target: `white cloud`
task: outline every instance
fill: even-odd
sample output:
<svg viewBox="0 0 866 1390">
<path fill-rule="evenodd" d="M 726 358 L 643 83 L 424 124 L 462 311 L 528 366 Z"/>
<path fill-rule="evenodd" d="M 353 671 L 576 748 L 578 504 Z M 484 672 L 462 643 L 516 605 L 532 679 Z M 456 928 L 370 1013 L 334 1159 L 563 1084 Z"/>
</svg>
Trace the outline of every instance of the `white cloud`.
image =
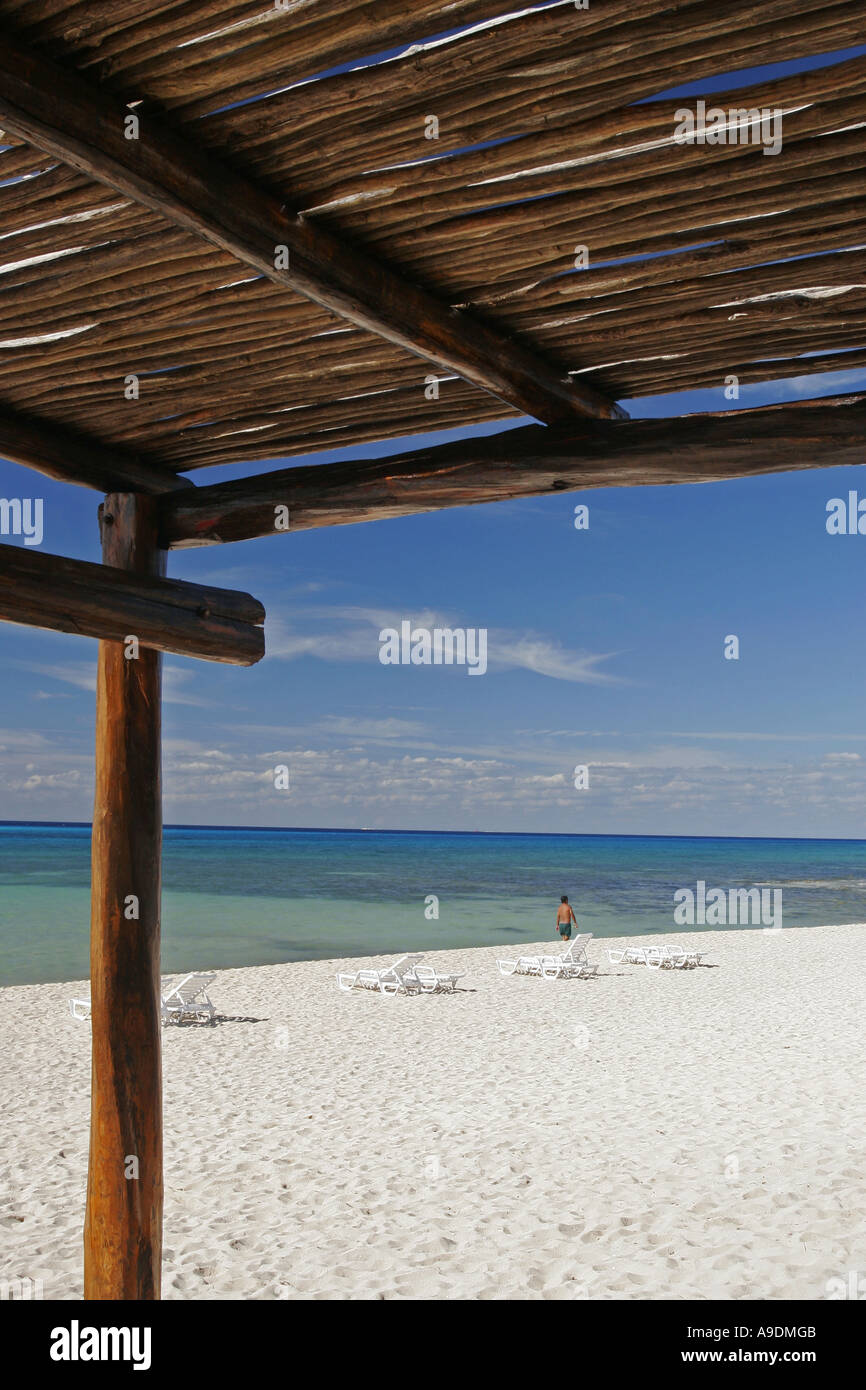
<svg viewBox="0 0 866 1390">
<path fill-rule="evenodd" d="M 96 656 L 91 662 L 77 661 L 48 664 L 19 661 L 14 663 L 21 668 L 91 693 L 96 691 Z M 194 678 L 194 671 L 163 664 L 163 698 L 166 703 L 203 707 L 208 707 L 212 703 L 186 692 L 181 688 Z M 39 692 L 40 698 L 51 698 L 44 692 Z"/>
<path fill-rule="evenodd" d="M 521 668 L 554 679 L 578 683 L 606 684 L 619 682 L 622 680 L 598 669 L 601 663 L 610 659 L 614 653 L 593 654 L 570 651 L 547 639 L 530 636 L 517 637 L 493 629 L 488 638 L 488 661 L 491 669 Z"/>
<path fill-rule="evenodd" d="M 419 722 L 392 717 L 379 719 L 357 718 L 346 716 L 327 716 L 313 726 L 313 731 L 317 731 L 340 738 L 348 738 L 369 741 L 391 741 L 397 739 L 412 738 L 425 732 L 425 725 Z"/>
<path fill-rule="evenodd" d="M 96 686 L 96 659 L 91 662 L 75 662 L 48 664 L 25 662 L 15 662 L 21 667 L 32 672 L 73 686 L 86 691 L 95 692 Z"/>
<path fill-rule="evenodd" d="M 387 627 L 399 630 L 402 622 L 408 619 L 415 628 L 487 627 L 487 657 L 489 670 L 522 669 L 557 680 L 590 684 L 609 684 L 621 680 L 599 668 L 616 653 L 591 653 L 569 650 L 556 641 L 542 635 L 490 627 L 476 615 L 464 621 L 430 610 L 412 612 L 348 606 L 335 606 L 330 608 L 308 609 L 295 613 L 295 617 L 318 622 L 317 631 L 293 631 L 279 616 L 269 619 L 267 638 L 268 656 L 289 661 L 309 656 L 326 661 L 353 662 L 378 662 L 379 650 L 378 633 Z"/>
<path fill-rule="evenodd" d="M 64 772 L 32 773 L 22 781 L 12 781 L 8 784 L 11 789 L 24 791 L 68 789 L 77 787 L 82 782 L 82 772 L 76 769 L 70 769 Z"/>
<path fill-rule="evenodd" d="M 27 730 L 11 729 L 0 729 L 0 755 L 19 754 L 29 751 L 51 750 L 52 743 L 42 734 Z"/>
<path fill-rule="evenodd" d="M 866 815 L 866 761 L 856 754 L 812 756 L 781 764 L 725 759 L 719 751 L 673 745 L 625 750 L 615 742 L 579 758 L 574 749 L 544 746 L 530 736 L 503 747 L 434 746 L 415 740 L 412 720 L 370 719 L 371 737 L 333 739 L 342 721 L 336 717 L 320 720 L 321 741 L 297 738 L 267 744 L 252 732 L 227 747 L 213 747 L 213 738 L 167 738 L 164 751 L 165 819 L 171 821 L 267 824 L 418 826 L 491 830 L 517 826 L 536 830 L 640 832 L 653 823 L 676 833 L 757 833 L 769 814 L 777 833 L 843 833 Z M 82 752 L 70 742 L 79 734 L 37 735 L 0 730 L 0 816 L 88 820 L 92 801 L 93 763 L 89 731 Z M 586 792 L 573 788 L 573 767 L 578 760 L 589 765 L 590 787 Z M 274 786 L 274 767 L 284 763 L 290 768 L 290 791 L 284 792 Z"/>
</svg>

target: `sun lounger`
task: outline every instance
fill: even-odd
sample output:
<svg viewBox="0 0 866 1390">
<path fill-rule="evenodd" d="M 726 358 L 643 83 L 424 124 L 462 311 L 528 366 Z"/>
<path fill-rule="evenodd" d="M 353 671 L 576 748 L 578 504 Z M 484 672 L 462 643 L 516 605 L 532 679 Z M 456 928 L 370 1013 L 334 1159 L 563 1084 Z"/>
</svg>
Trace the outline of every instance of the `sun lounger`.
<svg viewBox="0 0 866 1390">
<path fill-rule="evenodd" d="M 611 964 L 627 963 L 632 964 L 646 964 L 646 948 L 628 947 L 626 948 L 607 948 L 608 959 Z"/>
<path fill-rule="evenodd" d="M 387 994 L 420 992 L 421 988 L 413 973 L 419 962 L 423 960 L 423 954 L 408 954 L 399 958 L 390 965 L 381 969 L 366 968 L 353 972 L 338 972 L 336 977 L 338 986 L 341 990 L 348 992 L 355 988 L 371 989 L 383 994 Z"/>
<path fill-rule="evenodd" d="M 598 965 L 590 965 L 586 953 L 586 947 L 593 937 L 593 933 L 584 933 L 576 936 L 561 956 L 553 958 L 560 962 L 559 975 L 565 978 L 588 978 L 597 974 Z"/>
<path fill-rule="evenodd" d="M 577 934 L 563 953 L 561 958 L 569 962 L 587 962 L 586 951 L 586 947 L 593 937 L 593 933 Z"/>
<path fill-rule="evenodd" d="M 662 963 L 675 968 L 694 968 L 700 965 L 707 952 L 701 952 L 672 945 L 663 948 L 668 959 Z"/>
<path fill-rule="evenodd" d="M 598 965 L 591 965 L 587 960 L 573 960 L 564 955 L 553 955 L 540 957 L 541 972 L 542 978 L 551 979 L 589 978 L 597 974 Z"/>
<path fill-rule="evenodd" d="M 514 974 L 537 975 L 541 974 L 541 956 L 532 957 L 526 956 L 521 956 L 517 960 L 501 959 L 497 961 L 500 972 L 503 976 L 510 976 Z"/>
<path fill-rule="evenodd" d="M 216 977 L 214 973 L 192 972 L 162 995 L 161 1002 L 162 1022 L 167 1023 L 198 1022 L 214 1023 L 217 1011 L 207 995 L 207 987 L 212 984 Z"/>
<path fill-rule="evenodd" d="M 208 997 L 207 988 L 216 977 L 214 973 L 193 972 L 161 994 L 160 1002 L 162 1023 L 175 1023 L 187 1021 L 214 1022 L 216 1015 L 215 1007 Z M 71 1017 L 82 1021 L 91 1020 L 91 1000 L 77 998 L 69 1000 Z"/>
<path fill-rule="evenodd" d="M 417 982 L 422 993 L 449 992 L 454 992 L 457 982 L 462 976 L 451 974 L 445 974 L 439 975 L 433 966 L 417 964 L 410 973 Z"/>
<path fill-rule="evenodd" d="M 694 968 L 700 964 L 706 952 L 700 952 L 684 948 L 677 944 L 667 944 L 649 952 L 653 957 L 651 964 L 658 968 L 674 968 L 687 969 Z"/>
<path fill-rule="evenodd" d="M 686 957 L 688 963 L 695 966 L 700 965 L 702 961 L 709 952 L 701 952 L 676 946 L 670 946 L 667 949 L 672 953 L 681 954 Z"/>
<path fill-rule="evenodd" d="M 613 964 L 625 963 L 634 964 L 642 964 L 652 969 L 669 968 L 687 969 L 697 967 L 707 953 L 685 949 L 678 945 L 669 944 L 664 946 L 647 947 L 608 948 L 608 959 Z"/>
<path fill-rule="evenodd" d="M 354 981 L 354 986 L 373 990 L 383 994 L 395 994 L 399 992 L 410 992 L 414 987 L 413 983 L 407 986 L 400 977 L 373 969 L 361 969 L 357 974 Z"/>
<path fill-rule="evenodd" d="M 586 956 L 586 946 L 592 938 L 592 933 L 583 933 L 577 935 L 562 953 L 520 957 L 516 960 L 498 960 L 497 963 L 501 974 L 506 977 L 516 974 L 533 975 L 549 979 L 558 978 L 589 978 L 597 973 L 598 965 L 590 965 Z"/>
<path fill-rule="evenodd" d="M 626 948 L 608 948 L 608 960 L 613 964 L 625 963 L 646 965 L 650 968 L 660 968 L 664 948 L 652 947 L 630 947 Z"/>
</svg>

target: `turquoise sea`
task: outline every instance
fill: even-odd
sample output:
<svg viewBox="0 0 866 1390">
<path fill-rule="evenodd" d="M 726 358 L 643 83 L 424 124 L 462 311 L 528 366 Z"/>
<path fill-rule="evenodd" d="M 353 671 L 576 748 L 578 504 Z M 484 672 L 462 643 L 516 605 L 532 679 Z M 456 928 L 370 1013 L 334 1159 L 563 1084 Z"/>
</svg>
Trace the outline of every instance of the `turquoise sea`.
<svg viewBox="0 0 866 1390">
<path fill-rule="evenodd" d="M 599 936 L 675 932 L 674 891 L 704 881 L 709 887 L 781 888 L 785 927 L 866 921 L 866 841 L 587 836 L 166 827 L 164 851 L 163 972 L 474 945 L 515 944 L 551 938 L 560 893 L 568 893 L 582 927 Z M 88 977 L 90 826 L 0 823 L 0 985 L 81 979 Z M 429 895 L 438 897 L 438 920 L 430 914 Z"/>
</svg>

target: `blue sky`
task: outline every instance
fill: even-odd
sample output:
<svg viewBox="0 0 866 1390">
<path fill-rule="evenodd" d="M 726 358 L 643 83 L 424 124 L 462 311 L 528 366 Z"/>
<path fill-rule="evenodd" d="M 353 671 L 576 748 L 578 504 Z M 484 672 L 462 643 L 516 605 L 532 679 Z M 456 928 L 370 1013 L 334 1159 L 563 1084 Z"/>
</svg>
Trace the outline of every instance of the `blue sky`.
<svg viewBox="0 0 866 1390">
<path fill-rule="evenodd" d="M 172 822 L 580 832 L 863 836 L 866 820 L 866 655 L 860 610 L 866 537 L 827 535 L 826 502 L 865 485 L 856 468 L 802 472 L 727 484 L 606 490 L 464 509 L 172 554 L 172 576 L 251 591 L 267 606 L 268 656 L 249 671 L 167 656 L 165 663 L 165 819 Z M 91 809 L 95 641 L 0 624 L 0 819 L 89 820 Z M 44 551 L 97 560 L 96 495 L 0 461 L 0 497 L 44 498 Z M 407 618 L 420 625 L 487 628 L 490 665 L 485 676 L 472 679 L 464 668 L 390 667 L 379 663 L 379 630 Z M 742 390 L 740 407 L 864 389 L 866 373 L 840 373 Z M 720 390 L 625 403 L 632 416 L 730 408 Z M 318 455 L 315 461 L 374 456 L 429 442 L 428 437 Z M 272 769 L 281 762 L 290 768 L 290 790 L 275 789 Z M 723 643 L 730 633 L 740 638 L 740 660 L 724 660 Z M 197 472 L 200 483 L 266 467 Z M 574 530 L 576 503 L 589 504 L 589 530 Z M 589 765 L 589 789 L 573 788 L 575 765 Z"/>
</svg>

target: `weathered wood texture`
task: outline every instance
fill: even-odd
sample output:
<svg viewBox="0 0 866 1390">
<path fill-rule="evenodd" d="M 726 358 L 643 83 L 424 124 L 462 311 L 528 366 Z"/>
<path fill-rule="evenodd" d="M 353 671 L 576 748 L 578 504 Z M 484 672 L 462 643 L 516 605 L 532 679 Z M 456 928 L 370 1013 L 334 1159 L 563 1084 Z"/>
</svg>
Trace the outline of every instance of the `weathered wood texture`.
<svg viewBox="0 0 866 1390">
<path fill-rule="evenodd" d="M 484 323 L 463 314 L 326 229 L 285 212 L 280 200 L 144 112 L 139 139 L 125 138 L 124 120 L 129 114 L 124 105 L 75 73 L 48 61 L 35 52 L 0 35 L 0 121 L 14 133 L 62 159 L 69 166 L 116 189 L 232 255 L 276 283 L 298 291 L 316 303 L 488 391 L 530 415 L 548 423 L 585 415 L 604 418 L 617 413 L 615 405 L 592 387 L 570 381 L 565 374 Z"/>
<path fill-rule="evenodd" d="M 0 544 L 0 618 L 13 622 L 120 642 L 128 636 L 136 636 L 142 647 L 237 665 L 252 665 L 264 656 L 264 609 L 259 602 L 247 594 L 158 577 L 141 568 L 118 568 L 46 554 L 23 546 Z M 124 531 L 125 513 L 116 516 L 111 499 L 100 509 L 106 546 L 115 525 Z"/>
<path fill-rule="evenodd" d="M 702 0 L 607 0 L 580 12 L 569 1 L 522 13 L 506 4 L 371 0 L 347 9 L 342 0 L 311 0 L 286 11 L 251 10 L 240 0 L 167 1 L 144 13 L 130 0 L 65 7 L 59 0 L 0 0 L 0 21 L 24 44 L 98 85 L 119 114 L 133 100 L 142 130 L 116 157 L 138 159 L 162 108 L 181 137 L 273 196 L 291 226 L 358 248 L 356 269 L 369 257 L 435 294 L 454 332 L 473 319 L 551 365 L 561 389 L 565 375 L 609 399 L 721 386 L 730 372 L 749 382 L 812 373 L 835 352 L 857 355 L 866 343 L 866 295 L 856 263 L 846 283 L 832 253 L 863 245 L 866 61 L 862 56 L 790 76 L 712 94 L 710 106 L 783 109 L 784 148 L 770 159 L 753 145 L 681 146 L 673 140 L 679 100 L 634 104 L 668 87 L 739 68 L 844 49 L 862 38 L 862 0 L 734 0 L 712 8 Z M 167 471 L 308 454 L 320 449 L 513 417 L 521 411 L 392 342 L 238 263 L 237 256 L 26 143 L 1 152 L 0 399 L 19 412 L 68 426 Z M 337 55 L 372 59 L 363 67 L 319 77 Z M 412 49 L 389 61 L 372 60 L 378 44 L 411 40 Z M 140 373 L 140 400 L 126 402 L 122 383 L 129 372 Z M 575 246 L 589 246 L 590 270 L 573 270 Z M 230 231 L 253 238 L 244 209 Z M 439 139 L 425 139 L 426 117 L 436 114 Z M 434 38 L 466 21 L 484 26 Z"/>
<path fill-rule="evenodd" d="M 68 481 L 166 496 L 108 498 L 102 567 L 0 547 L 0 611 L 10 619 L 100 636 L 93 847 L 93 1104 L 85 1243 L 87 1298 L 158 1297 L 162 1201 L 158 983 L 160 859 L 159 649 L 247 663 L 262 655 L 261 607 L 247 597 L 164 580 L 161 548 L 276 534 L 274 508 L 288 506 L 291 530 L 575 489 L 704 481 L 863 461 L 866 424 L 864 398 L 637 423 L 607 421 L 616 398 L 771 378 L 863 364 L 866 340 L 863 244 L 866 64 L 862 58 L 710 98 L 723 106 L 784 106 L 784 149 L 770 160 L 755 148 L 683 148 L 672 141 L 676 103 L 636 105 L 660 91 L 725 72 L 837 50 L 862 41 L 862 0 L 600 0 L 581 12 L 569 0 L 535 11 L 493 0 L 303 0 L 284 11 L 256 0 L 80 0 L 0 0 L 0 125 L 0 234 L 0 453 Z M 511 417 L 521 411 L 552 424 L 366 463 L 293 469 L 191 492 L 177 472 Z M 574 271 L 576 246 L 589 246 L 591 270 Z M 119 638 L 136 634 L 143 647 L 129 662 Z M 139 139 L 124 139 L 124 120 L 135 110 Z M 403 43 L 413 47 L 389 62 L 374 56 Z M 135 402 L 123 393 L 130 373 L 141 385 Z M 418 355 L 437 367 L 432 386 Z M 364 58 L 367 66 L 319 75 Z"/>
<path fill-rule="evenodd" d="M 533 426 L 370 461 L 298 467 L 197 489 L 194 494 L 173 496 L 160 500 L 162 541 L 173 549 L 275 534 L 275 508 L 288 508 L 290 531 L 391 518 L 450 507 L 604 487 L 714 482 L 777 472 L 866 462 L 866 396 L 852 396 L 740 411 L 594 425 L 590 433 Z"/>
<path fill-rule="evenodd" d="M 439 113 L 440 149 L 451 152 L 491 138 L 517 138 L 595 118 L 687 81 L 779 60 L 780 50 L 792 58 L 844 48 L 863 37 L 859 0 L 819 0 L 805 8 L 800 0 L 731 0 L 714 10 L 703 0 L 606 1 L 579 12 L 566 0 L 563 4 L 514 16 L 499 27 L 454 36 L 445 44 L 428 44 L 393 61 L 335 75 L 281 92 L 237 110 L 220 109 L 203 123 L 211 140 L 229 137 L 265 170 L 290 169 L 297 180 L 318 179 L 392 166 L 418 158 L 419 133 L 425 112 Z M 190 109 L 181 96 L 171 105 L 186 117 Z M 291 128 L 291 145 L 282 137 Z"/>
<path fill-rule="evenodd" d="M 52 478 L 91 487 L 105 492 L 122 487 L 148 494 L 155 494 L 192 487 L 190 480 L 179 477 L 165 468 L 128 454 L 122 449 L 110 449 L 97 440 L 89 440 L 53 424 L 22 416 L 0 408 L 0 456 L 26 466 Z"/>
<path fill-rule="evenodd" d="M 161 655 L 143 648 L 137 660 L 126 660 L 122 644 L 104 640 L 99 647 L 96 718 L 96 777 L 92 837 L 91 924 L 91 993 L 92 1061 L 90 1149 L 84 1239 L 85 1298 L 89 1300 L 152 1300 L 160 1297 L 163 1197 L 160 983 L 161 807 Z M 119 494 L 106 500 L 114 522 L 103 530 L 103 562 L 140 581 L 153 582 L 164 570 L 164 554 L 156 546 L 154 506 L 150 500 Z"/>
</svg>

